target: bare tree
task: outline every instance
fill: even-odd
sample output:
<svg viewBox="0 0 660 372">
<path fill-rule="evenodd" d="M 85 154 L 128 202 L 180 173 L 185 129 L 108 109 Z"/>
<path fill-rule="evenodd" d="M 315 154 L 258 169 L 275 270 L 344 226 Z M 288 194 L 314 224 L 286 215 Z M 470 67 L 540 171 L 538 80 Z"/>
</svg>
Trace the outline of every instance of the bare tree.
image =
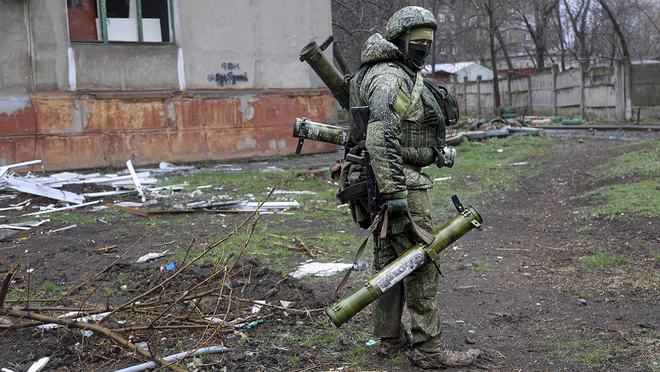
<svg viewBox="0 0 660 372">
<path fill-rule="evenodd" d="M 545 58 L 547 54 L 547 49 L 546 44 L 548 39 L 546 34 L 549 23 L 555 9 L 558 5 L 558 0 L 533 0 L 524 2 L 512 1 L 510 3 L 520 19 L 524 24 L 531 37 L 534 44 L 534 57 L 537 71 L 542 72 L 545 68 Z"/>
</svg>

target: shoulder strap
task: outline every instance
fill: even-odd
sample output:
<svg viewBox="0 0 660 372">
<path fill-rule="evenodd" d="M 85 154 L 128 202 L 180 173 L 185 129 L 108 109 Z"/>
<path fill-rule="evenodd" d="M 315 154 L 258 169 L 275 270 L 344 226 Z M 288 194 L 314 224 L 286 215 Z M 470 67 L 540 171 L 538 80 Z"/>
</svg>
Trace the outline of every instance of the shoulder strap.
<svg viewBox="0 0 660 372">
<path fill-rule="evenodd" d="M 415 82 L 411 92 L 410 103 L 402 118 L 402 119 L 407 117 L 412 109 L 419 101 L 421 97 L 422 92 L 424 85 L 424 81 L 421 72 L 417 71 Z"/>
</svg>

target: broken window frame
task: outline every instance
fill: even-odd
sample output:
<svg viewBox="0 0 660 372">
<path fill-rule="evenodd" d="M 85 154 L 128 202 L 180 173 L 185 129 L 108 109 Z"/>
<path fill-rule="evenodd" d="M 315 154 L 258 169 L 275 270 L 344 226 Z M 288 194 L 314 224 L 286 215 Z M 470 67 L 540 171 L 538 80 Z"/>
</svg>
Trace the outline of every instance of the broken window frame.
<svg viewBox="0 0 660 372">
<path fill-rule="evenodd" d="M 97 12 L 99 21 L 100 33 L 101 39 L 96 41 L 104 44 L 115 43 L 127 43 L 156 44 L 175 44 L 176 42 L 174 19 L 174 0 L 167 0 L 167 4 L 168 8 L 167 13 L 168 17 L 169 37 L 168 41 L 155 42 L 151 41 L 144 41 L 143 19 L 142 14 L 142 0 L 135 0 L 136 4 L 136 20 L 138 31 L 138 41 L 117 41 L 109 40 L 108 31 L 107 0 L 96 0 Z M 71 40 L 71 42 L 94 42 L 90 40 Z"/>
</svg>

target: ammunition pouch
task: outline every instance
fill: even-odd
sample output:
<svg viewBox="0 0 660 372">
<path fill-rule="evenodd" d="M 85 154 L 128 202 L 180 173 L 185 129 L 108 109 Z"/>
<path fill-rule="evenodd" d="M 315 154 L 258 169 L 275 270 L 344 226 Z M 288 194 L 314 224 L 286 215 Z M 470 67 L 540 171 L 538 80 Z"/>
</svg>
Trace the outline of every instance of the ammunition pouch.
<svg viewBox="0 0 660 372">
<path fill-rule="evenodd" d="M 424 83 L 431 92 L 443 111 L 445 118 L 445 126 L 452 126 L 457 124 L 460 116 L 458 104 L 455 97 L 451 94 L 447 88 L 438 84 L 436 80 L 431 78 L 425 78 Z"/>
</svg>

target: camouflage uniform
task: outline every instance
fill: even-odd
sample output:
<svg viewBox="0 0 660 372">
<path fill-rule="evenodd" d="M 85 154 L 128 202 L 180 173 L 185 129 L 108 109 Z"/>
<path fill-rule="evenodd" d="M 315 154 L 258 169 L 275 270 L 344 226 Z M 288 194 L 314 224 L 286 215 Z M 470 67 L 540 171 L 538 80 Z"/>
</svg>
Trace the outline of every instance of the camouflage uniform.
<svg viewBox="0 0 660 372">
<path fill-rule="evenodd" d="M 353 107 L 364 104 L 370 107 L 366 144 L 382 199 L 407 198 L 410 216 L 418 226 L 428 231 L 432 230 L 431 205 L 427 192 L 432 186 L 432 181 L 420 168 L 436 162 L 436 150 L 444 145 L 444 119 L 442 111 L 432 94 L 423 84 L 420 74 L 396 62 L 401 59 L 401 54 L 397 47 L 379 34 L 374 34 L 367 41 L 361 57 L 363 63 L 371 66 L 351 95 Z M 396 338 L 403 332 L 400 322 L 404 301 L 411 315 L 413 343 L 422 343 L 440 334 L 440 324 L 436 302 L 438 272 L 431 263 L 417 270 L 378 299 L 373 308 L 374 336 L 382 338 Z M 406 230 L 410 224 L 407 215 L 390 218 L 387 235 L 375 253 L 376 271 L 393 261 L 408 247 L 412 245 Z"/>
<path fill-rule="evenodd" d="M 389 222 L 385 239 L 376 238 L 374 261 L 375 272 L 392 262 L 417 240 L 411 222 L 418 228 L 428 231 L 432 229 L 431 205 L 427 190 L 433 188 L 432 180 L 420 169 L 435 163 L 439 166 L 452 166 L 453 155 L 448 162 L 444 152 L 446 104 L 444 95 L 436 100 L 434 84 L 429 88 L 424 82 L 420 71 L 428 54 L 434 31 L 437 27 L 434 16 L 427 9 L 411 6 L 397 11 L 388 21 L 385 38 L 378 33 L 369 37 L 361 54 L 362 66 L 350 81 L 350 108 L 369 107 L 369 116 L 366 139 L 360 146 L 367 149 L 380 196 L 387 206 Z M 446 350 L 439 339 L 441 328 L 436 301 L 439 273 L 430 261 L 416 270 L 378 298 L 373 307 L 374 336 L 381 339 L 379 354 L 390 354 L 406 346 L 408 341 L 401 319 L 404 303 L 410 312 L 413 350 L 409 356 L 413 363 L 424 368 L 433 368 L 441 366 L 465 366 L 474 362 L 481 352 L 475 349 L 464 352 Z M 358 181 L 363 173 L 358 164 L 348 165 L 348 184 Z M 367 213 L 356 213 L 360 208 L 352 207 L 353 217 L 363 228 Z M 438 100 L 442 100 L 445 105 L 441 107 Z M 355 167 L 356 172 L 351 173 L 351 167 Z M 447 115 L 451 120 L 453 113 Z"/>
</svg>

